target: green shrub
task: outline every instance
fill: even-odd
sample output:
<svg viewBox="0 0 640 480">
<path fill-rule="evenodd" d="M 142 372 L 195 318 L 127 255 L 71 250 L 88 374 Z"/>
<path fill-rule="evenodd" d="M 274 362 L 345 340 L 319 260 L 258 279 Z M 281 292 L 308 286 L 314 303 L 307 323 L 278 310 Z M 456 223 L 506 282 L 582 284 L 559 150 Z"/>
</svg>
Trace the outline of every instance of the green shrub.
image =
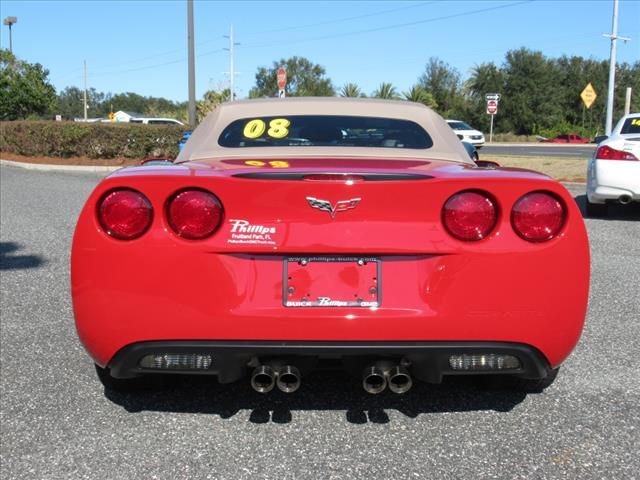
<svg viewBox="0 0 640 480">
<path fill-rule="evenodd" d="M 0 151 L 29 156 L 72 157 L 85 157 L 97 159 L 161 157 L 165 156 L 175 158 L 178 153 L 177 144 L 183 133 L 188 127 L 168 125 L 148 125 L 124 123 L 92 123 L 41 121 L 12 121 L 2 123 L 0 129 Z"/>
</svg>

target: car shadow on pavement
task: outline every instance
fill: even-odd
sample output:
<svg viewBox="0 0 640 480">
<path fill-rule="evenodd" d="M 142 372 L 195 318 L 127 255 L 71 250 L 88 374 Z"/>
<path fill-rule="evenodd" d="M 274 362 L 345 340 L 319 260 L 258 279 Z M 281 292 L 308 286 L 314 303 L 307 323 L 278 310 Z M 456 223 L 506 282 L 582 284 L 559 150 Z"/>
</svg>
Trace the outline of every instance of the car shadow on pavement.
<svg viewBox="0 0 640 480">
<path fill-rule="evenodd" d="M 614 204 L 610 204 L 608 210 L 608 215 L 605 217 L 598 217 L 599 220 L 621 220 L 625 221 L 630 220 L 640 220 L 640 203 L 635 202 L 627 205 Z M 593 218 L 587 215 L 586 210 L 586 194 L 582 194 L 574 197 L 577 204 L 584 219 L 585 218 Z"/>
<path fill-rule="evenodd" d="M 253 423 L 288 423 L 292 421 L 292 411 L 346 411 L 346 421 L 355 424 L 376 423 L 389 423 L 390 418 L 386 411 L 395 410 L 413 419 L 422 414 L 452 412 L 485 411 L 508 412 L 525 399 L 527 394 L 508 391 L 492 390 L 480 387 L 474 377 L 446 377 L 443 383 L 437 385 L 418 383 L 406 394 L 399 395 L 386 391 L 378 395 L 371 395 L 365 392 L 357 380 L 340 371 L 334 372 L 318 371 L 305 376 L 301 387 L 296 393 L 286 394 L 276 390 L 263 395 L 252 390 L 248 381 L 225 385 L 218 384 L 215 378 L 206 376 L 173 376 L 168 383 L 156 389 L 131 393 L 122 393 L 105 389 L 105 397 L 130 412 L 157 411 L 188 413 L 213 414 L 225 419 L 230 418 L 242 411 L 250 410 L 249 421 Z"/>
<path fill-rule="evenodd" d="M 38 255 L 15 255 L 22 248 L 19 243 L 11 242 L 0 242 L 0 270 L 8 270 L 21 269 L 36 268 L 40 266 L 45 262 L 44 258 Z"/>
</svg>

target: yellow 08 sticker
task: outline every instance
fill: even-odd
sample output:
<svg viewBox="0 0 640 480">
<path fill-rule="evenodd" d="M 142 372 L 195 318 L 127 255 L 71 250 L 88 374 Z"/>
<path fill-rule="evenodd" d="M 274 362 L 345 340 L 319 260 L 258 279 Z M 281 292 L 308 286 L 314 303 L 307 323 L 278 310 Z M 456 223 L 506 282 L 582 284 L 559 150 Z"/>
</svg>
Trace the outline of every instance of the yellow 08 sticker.
<svg viewBox="0 0 640 480">
<path fill-rule="evenodd" d="M 269 136 L 278 139 L 286 137 L 289 133 L 288 127 L 290 126 L 290 121 L 285 118 L 277 118 L 270 121 L 269 126 L 270 127 L 266 134 Z"/>
<path fill-rule="evenodd" d="M 264 121 L 260 119 L 255 119 L 248 122 L 245 126 L 243 131 L 243 135 L 247 138 L 254 139 L 262 136 L 266 128 L 266 125 Z"/>
<path fill-rule="evenodd" d="M 640 119 L 633 119 L 631 123 L 631 125 L 636 126 L 640 126 Z"/>
<path fill-rule="evenodd" d="M 289 133 L 288 127 L 290 126 L 290 121 L 285 118 L 275 118 L 270 121 L 268 131 L 265 121 L 258 119 L 253 119 L 247 122 L 243 131 L 244 138 L 255 139 L 261 137 L 267 129 L 267 135 L 272 138 L 279 139 L 287 137 Z"/>
</svg>

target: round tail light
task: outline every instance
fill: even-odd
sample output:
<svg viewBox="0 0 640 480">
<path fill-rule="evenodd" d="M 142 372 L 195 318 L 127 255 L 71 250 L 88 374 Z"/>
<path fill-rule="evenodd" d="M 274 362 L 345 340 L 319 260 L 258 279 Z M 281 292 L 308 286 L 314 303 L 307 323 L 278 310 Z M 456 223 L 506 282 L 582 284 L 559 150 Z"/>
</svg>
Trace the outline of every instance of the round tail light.
<svg viewBox="0 0 640 480">
<path fill-rule="evenodd" d="M 171 227 L 180 237 L 192 240 L 203 239 L 213 234 L 221 224 L 223 213 L 222 205 L 215 195 L 209 192 L 202 190 L 191 189 L 178 192 L 169 202 L 167 208 L 167 216 L 168 222 Z"/>
<path fill-rule="evenodd" d="M 527 194 L 521 197 L 513 206 L 511 218 L 512 225 L 516 233 L 522 238 L 531 242 L 541 242 L 549 240 L 556 236 L 563 226 L 566 218 L 566 210 L 564 204 L 555 195 L 546 192 L 536 191 Z"/>
<path fill-rule="evenodd" d="M 445 227 L 450 234 L 456 238 L 465 241 L 477 241 L 483 239 L 492 231 L 496 224 L 497 220 L 497 210 L 494 201 L 487 195 L 481 192 L 475 191 L 464 191 L 455 194 L 448 199 L 443 208 L 442 215 L 443 222 Z"/>
<path fill-rule="evenodd" d="M 122 240 L 131 240 L 139 237 L 146 232 L 151 224 L 153 217 L 153 208 L 149 200 L 140 192 L 130 189 L 117 189 L 109 192 L 104 195 L 98 205 L 97 214 L 99 222 L 105 232 L 112 237 Z"/>
</svg>

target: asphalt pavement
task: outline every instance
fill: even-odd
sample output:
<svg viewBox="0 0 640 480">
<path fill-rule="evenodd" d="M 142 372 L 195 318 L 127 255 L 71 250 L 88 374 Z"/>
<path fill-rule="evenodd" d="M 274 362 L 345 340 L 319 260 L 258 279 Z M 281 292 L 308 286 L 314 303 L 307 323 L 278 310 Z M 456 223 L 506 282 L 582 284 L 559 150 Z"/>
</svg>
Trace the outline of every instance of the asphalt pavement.
<svg viewBox="0 0 640 480">
<path fill-rule="evenodd" d="M 587 220 L 592 252 L 592 287 L 589 311 L 583 337 L 554 384 L 543 393 L 526 395 L 484 390 L 462 377 L 439 385 L 419 385 L 402 397 L 390 393 L 372 397 L 346 376 L 317 373 L 305 379 L 297 394 L 259 396 L 245 383 L 222 386 L 207 378 L 184 379 L 156 392 L 123 395 L 104 390 L 75 334 L 69 288 L 69 254 L 75 221 L 84 201 L 100 177 L 94 174 L 39 172 L 0 166 L 0 251 L 1 258 L 0 383 L 0 477 L 4 479 L 296 479 L 317 478 L 550 479 L 640 479 L 640 370 L 637 365 L 640 354 L 640 217 L 637 211 L 616 210 L 609 220 Z M 583 186 L 570 186 L 580 204 L 584 204 Z"/>
<path fill-rule="evenodd" d="M 533 143 L 531 144 L 504 144 L 506 145 L 497 144 L 485 145 L 479 151 L 480 157 L 485 159 L 487 155 L 502 155 L 523 156 L 546 157 L 587 158 L 593 156 L 596 146 L 592 144 L 582 145 L 569 145 L 537 144 Z"/>
</svg>

